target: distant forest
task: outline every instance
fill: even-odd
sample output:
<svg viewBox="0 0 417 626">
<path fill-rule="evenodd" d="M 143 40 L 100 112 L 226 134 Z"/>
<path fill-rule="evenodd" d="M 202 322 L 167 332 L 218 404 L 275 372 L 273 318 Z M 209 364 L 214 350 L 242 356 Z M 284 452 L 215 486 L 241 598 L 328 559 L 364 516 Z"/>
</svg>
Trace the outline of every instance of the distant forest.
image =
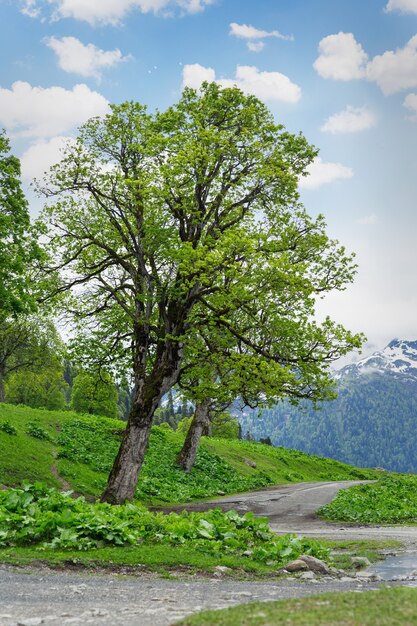
<svg viewBox="0 0 417 626">
<path fill-rule="evenodd" d="M 245 409 L 239 416 L 243 437 L 257 439 L 270 437 L 273 445 L 298 449 L 310 453 L 326 456 L 362 467 L 382 467 L 388 470 L 403 472 L 417 472 L 417 382 L 395 378 L 389 375 L 376 375 L 354 379 L 345 379 L 339 387 L 337 399 L 323 404 L 319 410 L 314 410 L 308 402 L 297 408 L 284 402 L 271 409 L 261 411 Z"/>
</svg>

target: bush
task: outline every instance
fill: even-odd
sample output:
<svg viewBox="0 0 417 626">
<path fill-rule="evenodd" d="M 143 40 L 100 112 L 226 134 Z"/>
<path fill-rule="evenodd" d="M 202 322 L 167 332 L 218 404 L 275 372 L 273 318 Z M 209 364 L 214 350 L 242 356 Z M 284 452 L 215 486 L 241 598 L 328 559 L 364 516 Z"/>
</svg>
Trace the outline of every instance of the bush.
<svg viewBox="0 0 417 626">
<path fill-rule="evenodd" d="M 51 437 L 47 431 L 41 427 L 40 423 L 32 421 L 28 423 L 26 429 L 26 434 L 27 434 L 37 439 L 42 440 L 50 441 Z"/>
<path fill-rule="evenodd" d="M 17 435 L 17 431 L 16 428 L 8 421 L 6 421 L 0 424 L 0 430 L 10 435 Z"/>
<path fill-rule="evenodd" d="M 317 541 L 300 538 L 290 535 L 279 537 L 270 531 L 266 518 L 254 518 L 252 512 L 240 517 L 235 511 L 222 512 L 218 509 L 203 513 L 186 513 L 165 515 L 150 512 L 140 505 L 131 503 L 115 506 L 104 503 L 89 504 L 82 498 L 72 499 L 69 493 L 63 494 L 40 483 L 31 484 L 25 483 L 23 487 L 0 492 L 0 546 L 16 546 L 37 544 L 41 547 L 65 549 L 90 549 L 108 545 L 118 546 L 139 544 L 152 544 L 189 545 L 202 552 L 214 555 L 232 554 L 242 556 L 249 548 L 253 552 L 252 559 L 262 562 L 272 561 L 279 566 L 303 553 L 325 559 L 330 552 Z"/>
<path fill-rule="evenodd" d="M 375 484 L 364 484 L 340 491 L 334 501 L 321 508 L 319 514 L 328 519 L 361 523 L 400 523 L 417 521 L 417 475 L 400 475 L 398 476 L 385 476 Z"/>
</svg>

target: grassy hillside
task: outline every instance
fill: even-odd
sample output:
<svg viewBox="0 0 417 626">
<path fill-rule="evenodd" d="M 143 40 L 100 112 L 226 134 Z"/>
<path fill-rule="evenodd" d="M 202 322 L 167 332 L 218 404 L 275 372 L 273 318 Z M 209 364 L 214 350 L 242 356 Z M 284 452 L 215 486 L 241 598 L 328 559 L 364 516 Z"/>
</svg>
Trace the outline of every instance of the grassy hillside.
<svg viewBox="0 0 417 626">
<path fill-rule="evenodd" d="M 369 470 L 360 470 L 339 462 L 282 448 L 277 449 L 258 443 L 205 438 L 195 466 L 188 476 L 175 466 L 175 457 L 182 443 L 182 436 L 161 427 L 154 427 L 136 496 L 145 503 L 180 502 L 209 497 L 222 493 L 234 493 L 287 482 L 353 479 L 374 477 L 375 473 Z M 73 490 L 94 499 L 101 493 L 119 445 L 124 424 L 116 420 L 67 412 L 37 410 L 22 406 L 0 405 L 0 484 L 4 486 L 17 486 L 24 480 L 45 482 L 50 486 Z"/>
</svg>

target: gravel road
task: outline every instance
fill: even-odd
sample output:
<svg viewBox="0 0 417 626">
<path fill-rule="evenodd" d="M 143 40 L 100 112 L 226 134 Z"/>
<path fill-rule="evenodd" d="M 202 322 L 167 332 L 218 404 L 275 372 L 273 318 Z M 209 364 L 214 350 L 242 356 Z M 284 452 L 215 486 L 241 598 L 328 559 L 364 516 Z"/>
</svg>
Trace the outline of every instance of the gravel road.
<svg viewBox="0 0 417 626">
<path fill-rule="evenodd" d="M 105 575 L 89 575 L 47 571 L 23 571 L 2 567 L 0 571 L 0 626 L 36 626 L 43 624 L 50 626 L 77 626 L 81 625 L 104 626 L 167 626 L 194 612 L 204 609 L 218 609 L 257 600 L 265 601 L 303 596 L 320 592 L 355 590 L 374 588 L 372 584 L 353 581 L 349 583 L 331 580 L 325 582 L 284 580 L 280 581 L 252 582 L 209 579 L 199 579 L 187 581 L 178 581 L 137 577 L 120 577 Z"/>
<path fill-rule="evenodd" d="M 257 600 L 262 601 L 305 596 L 312 593 L 370 589 L 379 585 L 355 580 L 350 582 L 331 579 L 304 581 L 283 579 L 264 582 L 235 581 L 224 579 L 190 578 L 186 580 L 173 580 L 159 579 L 150 575 L 126 576 L 64 572 L 30 569 L 23 570 L 0 565 L 0 626 L 38 626 L 42 624 L 53 626 L 77 625 L 108 626 L 167 626 L 194 612 L 209 608 L 216 609 Z M 417 546 L 417 527 L 356 527 L 325 523 L 316 517 L 315 512 L 320 506 L 332 500 L 338 490 L 357 483 L 350 481 L 342 482 L 310 483 L 286 485 L 199 504 L 195 503 L 170 509 L 204 510 L 218 506 L 226 510 L 235 509 L 242 513 L 251 510 L 257 515 L 270 517 L 272 529 L 280 533 L 295 532 L 308 536 L 324 536 L 337 539 L 374 538 L 399 538 L 409 546 Z"/>
</svg>

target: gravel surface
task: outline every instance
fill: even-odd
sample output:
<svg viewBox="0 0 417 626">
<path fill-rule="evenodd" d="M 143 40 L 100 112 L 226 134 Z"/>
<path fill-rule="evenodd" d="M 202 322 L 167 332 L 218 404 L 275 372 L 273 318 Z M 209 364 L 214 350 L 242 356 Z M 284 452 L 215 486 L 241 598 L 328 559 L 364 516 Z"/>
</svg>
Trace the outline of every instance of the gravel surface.
<svg viewBox="0 0 417 626">
<path fill-rule="evenodd" d="M 0 626 L 37 626 L 41 624 L 52 626 L 78 625 L 107 626 L 167 626 L 192 613 L 205 609 L 218 609 L 257 600 L 264 601 L 305 596 L 312 593 L 368 589 L 375 588 L 375 584 L 357 581 L 341 582 L 337 580 L 305 581 L 286 580 L 278 581 L 254 582 L 207 579 L 183 581 L 102 575 L 93 575 L 33 570 L 21 571 L 4 566 L 0 571 Z"/>
</svg>

